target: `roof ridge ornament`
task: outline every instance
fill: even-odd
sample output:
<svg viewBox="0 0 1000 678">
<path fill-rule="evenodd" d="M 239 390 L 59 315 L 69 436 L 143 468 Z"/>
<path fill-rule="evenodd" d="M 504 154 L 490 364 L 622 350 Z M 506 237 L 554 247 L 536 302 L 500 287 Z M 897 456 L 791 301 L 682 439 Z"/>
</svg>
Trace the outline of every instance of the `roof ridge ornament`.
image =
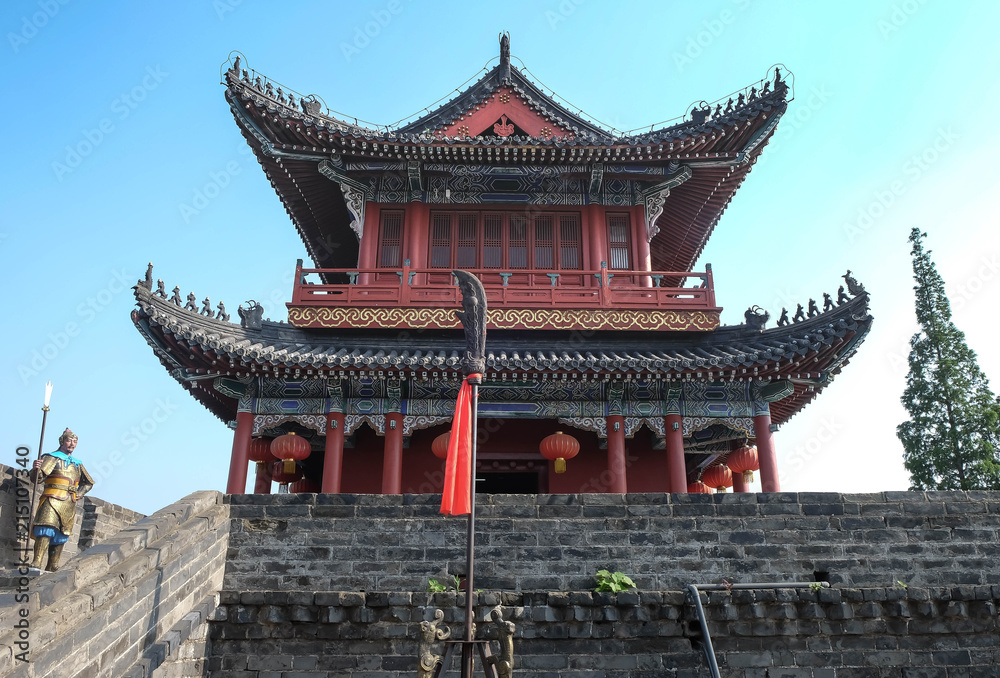
<svg viewBox="0 0 1000 678">
<path fill-rule="evenodd" d="M 501 83 L 509 83 L 511 79 L 510 52 L 510 35 L 508 31 L 504 31 L 499 34 L 500 50 L 499 74 Z"/>
</svg>

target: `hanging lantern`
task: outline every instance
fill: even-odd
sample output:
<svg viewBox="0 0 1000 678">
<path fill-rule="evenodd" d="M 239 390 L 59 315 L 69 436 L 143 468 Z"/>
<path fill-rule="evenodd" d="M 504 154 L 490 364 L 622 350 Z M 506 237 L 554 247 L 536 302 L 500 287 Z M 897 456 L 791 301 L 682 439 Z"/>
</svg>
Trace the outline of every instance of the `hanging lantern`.
<svg viewBox="0 0 1000 678">
<path fill-rule="evenodd" d="M 539 446 L 541 454 L 548 459 L 555 462 L 554 468 L 556 473 L 564 473 L 566 469 L 566 460 L 574 457 L 578 454 L 580 447 L 579 442 L 572 436 L 559 431 L 543 439 Z"/>
<path fill-rule="evenodd" d="M 712 489 L 707 485 L 703 482 L 699 480 L 693 483 L 689 484 L 687 488 L 687 492 L 693 494 L 701 494 L 699 493 L 712 494 Z"/>
<path fill-rule="evenodd" d="M 303 477 L 302 471 L 295 466 L 295 461 L 292 459 L 292 469 L 290 472 L 286 470 L 285 461 L 281 460 L 272 462 L 271 473 L 272 471 L 272 480 L 279 483 L 279 494 L 289 493 L 288 487 L 290 483 L 294 483 Z"/>
<path fill-rule="evenodd" d="M 320 484 L 313 480 L 303 477 L 289 485 L 289 493 L 320 493 Z"/>
<path fill-rule="evenodd" d="M 731 453 L 727 459 L 727 464 L 733 473 L 742 473 L 744 481 L 748 484 L 753 481 L 753 472 L 759 470 L 759 461 L 756 447 L 749 447 L 745 445 Z"/>
<path fill-rule="evenodd" d="M 440 459 L 446 459 L 450 440 L 451 431 L 450 430 L 434 438 L 431 447 L 433 454 Z"/>
<path fill-rule="evenodd" d="M 295 462 L 305 460 L 309 455 L 311 451 L 310 443 L 305 439 L 292 432 L 274 439 L 271 443 L 270 448 L 271 454 L 284 462 L 284 471 L 289 474 L 293 472 L 295 468 Z"/>
<path fill-rule="evenodd" d="M 256 462 L 258 469 L 259 473 L 262 465 L 271 463 L 275 459 L 270 451 L 271 439 L 263 438 L 254 438 L 250 440 L 249 453 L 249 461 Z"/>
<path fill-rule="evenodd" d="M 705 469 L 702 473 L 702 482 L 720 492 L 725 492 L 726 488 L 733 486 L 732 473 L 729 467 L 723 464 L 715 464 Z"/>
</svg>

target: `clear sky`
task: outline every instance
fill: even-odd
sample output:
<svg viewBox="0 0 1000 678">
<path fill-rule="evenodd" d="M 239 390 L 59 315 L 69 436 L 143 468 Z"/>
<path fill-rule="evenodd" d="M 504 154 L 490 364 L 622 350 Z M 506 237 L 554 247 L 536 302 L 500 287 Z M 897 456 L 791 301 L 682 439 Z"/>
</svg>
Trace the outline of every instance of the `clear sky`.
<svg viewBox="0 0 1000 678">
<path fill-rule="evenodd" d="M 716 99 L 766 76 L 772 64 L 783 63 L 794 73 L 795 98 L 764 155 L 727 209 L 696 270 L 712 262 L 724 323 L 738 324 L 746 307 L 760 303 L 776 318 L 782 308 L 835 291 L 848 267 L 870 291 L 875 327 L 851 364 L 821 396 L 775 435 L 784 490 L 875 491 L 909 486 L 894 428 L 906 417 L 899 401 L 906 375 L 907 340 L 916 328 L 907 237 L 911 226 L 921 227 L 951 294 L 956 319 L 989 377 L 1000 383 L 1000 357 L 995 350 L 1000 247 L 996 194 L 1000 129 L 991 119 L 1000 106 L 995 28 L 1000 22 L 1000 4 L 907 0 L 848 2 L 603 2 L 584 0 L 486 3 L 386 0 L 364 3 L 267 3 L 257 0 L 86 3 L 78 0 L 9 0 L 0 7 L 3 162 L 0 166 L 0 273 L 3 277 L 0 457 L 10 465 L 18 443 L 37 447 L 44 383 L 55 383 L 45 447 L 68 425 L 81 436 L 77 453 L 99 481 L 94 495 L 149 513 L 197 489 L 224 489 L 233 434 L 168 375 L 131 323 L 132 286 L 153 260 L 154 276 L 234 310 L 248 298 L 263 302 L 266 317 L 282 319 L 296 258 L 306 256 L 294 228 L 241 137 L 224 100 L 219 70 L 232 50 L 241 50 L 251 67 L 301 93 L 317 93 L 334 110 L 383 124 L 395 122 L 446 96 L 498 54 L 497 34 L 511 31 L 511 50 L 543 84 L 607 125 L 627 130 L 682 115 L 694 101 Z"/>
</svg>

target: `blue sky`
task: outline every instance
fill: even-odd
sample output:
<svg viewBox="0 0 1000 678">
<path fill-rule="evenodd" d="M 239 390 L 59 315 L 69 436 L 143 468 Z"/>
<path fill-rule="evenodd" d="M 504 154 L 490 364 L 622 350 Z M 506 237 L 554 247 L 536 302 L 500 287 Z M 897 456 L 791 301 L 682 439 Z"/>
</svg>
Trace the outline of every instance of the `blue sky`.
<svg viewBox="0 0 1000 678">
<path fill-rule="evenodd" d="M 148 513 L 196 489 L 225 487 L 232 432 L 190 398 L 164 370 L 130 322 L 131 286 L 153 260 L 157 277 L 229 308 L 254 298 L 277 320 L 290 296 L 292 268 L 304 250 L 282 206 L 248 151 L 224 100 L 219 73 L 231 50 L 241 50 L 251 67 L 300 92 L 319 94 L 332 109 L 382 124 L 395 122 L 446 96 L 498 54 L 497 33 L 510 30 L 512 53 L 545 85 L 608 126 L 629 129 L 676 117 L 697 100 L 714 100 L 763 77 L 776 62 L 794 72 L 795 98 L 762 159 L 728 208 L 698 266 L 713 263 L 724 323 L 739 323 L 747 306 L 761 304 L 776 318 L 781 308 L 835 291 L 848 267 L 871 290 L 875 327 L 856 358 L 824 393 L 775 436 L 784 490 L 874 491 L 908 486 L 894 427 L 906 416 L 898 401 L 905 382 L 907 342 L 915 327 L 907 236 L 912 226 L 923 228 L 953 300 L 956 321 L 994 382 L 1000 381 L 1000 360 L 994 348 L 1000 255 L 995 194 L 1000 129 L 990 119 L 1000 103 L 996 38 L 1000 4 L 905 1 L 814 3 L 752 1 L 613 3 L 584 0 L 490 3 L 424 3 L 408 0 L 361 3 L 268 3 L 252 0 L 154 3 L 7 1 L 0 10 L 0 87 L 4 93 L 0 233 L 0 271 L 4 281 L 0 450 L 9 465 L 19 444 L 37 447 L 44 382 L 54 381 L 46 449 L 66 425 L 80 434 L 79 455 L 99 480 L 96 496 Z"/>
</svg>

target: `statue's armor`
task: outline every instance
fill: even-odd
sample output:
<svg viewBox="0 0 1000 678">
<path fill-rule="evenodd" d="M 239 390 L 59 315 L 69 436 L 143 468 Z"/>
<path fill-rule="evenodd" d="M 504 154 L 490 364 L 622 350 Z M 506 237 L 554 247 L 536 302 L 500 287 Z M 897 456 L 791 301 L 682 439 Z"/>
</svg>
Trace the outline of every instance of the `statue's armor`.
<svg viewBox="0 0 1000 678">
<path fill-rule="evenodd" d="M 68 536 L 72 533 L 75 516 L 76 501 L 94 487 L 94 481 L 83 465 L 66 462 L 56 457 L 47 454 L 43 456 L 39 474 L 44 484 L 44 488 L 34 522 L 35 526 L 49 526 Z"/>
</svg>

